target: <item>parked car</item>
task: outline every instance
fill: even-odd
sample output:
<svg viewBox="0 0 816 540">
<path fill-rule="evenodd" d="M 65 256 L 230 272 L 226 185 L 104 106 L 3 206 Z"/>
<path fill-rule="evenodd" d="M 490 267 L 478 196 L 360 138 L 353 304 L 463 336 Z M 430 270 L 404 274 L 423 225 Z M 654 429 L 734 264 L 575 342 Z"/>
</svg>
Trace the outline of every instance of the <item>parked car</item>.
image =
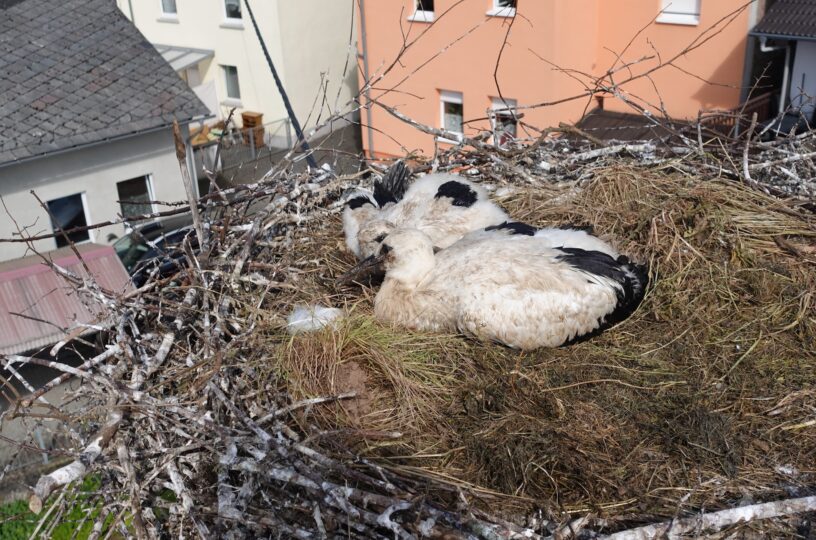
<svg viewBox="0 0 816 540">
<path fill-rule="evenodd" d="M 165 233 L 152 241 L 149 247 L 136 262 L 130 272 L 132 281 L 136 287 L 141 287 L 154 272 L 157 278 L 163 278 L 174 274 L 184 263 L 185 252 L 183 247 L 184 241 L 188 238 L 193 251 L 197 253 L 199 246 L 197 237 L 192 226 L 188 226 Z"/>
<path fill-rule="evenodd" d="M 141 261 L 154 249 L 155 241 L 163 242 L 162 238 L 175 231 L 188 227 L 192 224 L 192 218 L 190 214 L 182 214 L 177 216 L 173 216 L 163 220 L 151 222 L 137 227 L 114 243 L 113 247 L 129 274 L 133 273 L 136 265 Z"/>
</svg>

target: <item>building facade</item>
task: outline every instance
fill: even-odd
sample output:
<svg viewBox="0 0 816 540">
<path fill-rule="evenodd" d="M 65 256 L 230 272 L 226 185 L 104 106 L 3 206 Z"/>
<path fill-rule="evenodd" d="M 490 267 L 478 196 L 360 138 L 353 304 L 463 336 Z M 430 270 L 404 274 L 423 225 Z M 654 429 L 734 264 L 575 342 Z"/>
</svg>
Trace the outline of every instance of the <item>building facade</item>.
<svg viewBox="0 0 816 540">
<path fill-rule="evenodd" d="M 232 107 L 237 108 L 236 123 L 241 124 L 240 113 L 248 111 L 262 114 L 268 138 L 284 137 L 286 111 L 249 16 L 247 5 L 241 0 L 116 0 L 119 7 L 190 85 L 218 118 L 224 118 Z M 298 119 L 306 131 L 333 113 L 348 111 L 357 87 L 353 3 L 333 0 L 299 0 L 295 2 L 254 1 L 251 6 L 261 33 Z"/>
<path fill-rule="evenodd" d="M 175 119 L 186 133 L 188 123 L 205 119 L 209 114 L 207 108 L 126 18 L 108 0 L 68 0 L 56 3 L 46 0 L 11 0 L 0 4 L 0 184 L 0 260 L 19 258 L 31 252 L 27 243 L 2 241 L 49 234 L 107 221 L 117 221 L 161 209 L 156 201 L 187 201 L 171 130 Z M 99 229 L 74 231 L 68 236 L 74 243 L 110 243 L 125 232 L 125 225 L 121 223 Z M 68 240 L 61 235 L 32 242 L 32 247 L 43 253 L 68 244 Z"/>
<path fill-rule="evenodd" d="M 655 114 L 681 118 L 696 118 L 700 110 L 733 108 L 739 104 L 745 57 L 746 36 L 758 19 L 760 3 L 747 4 L 741 0 L 594 0 L 546 1 L 524 0 L 402 0 L 390 2 L 360 0 L 360 70 L 366 80 L 374 80 L 373 89 L 360 86 L 373 100 L 389 106 L 426 125 L 472 135 L 486 129 L 497 129 L 509 136 L 535 136 L 536 130 L 566 122 L 575 122 L 595 107 L 621 112 L 636 112 L 638 106 Z M 412 128 L 375 105 L 362 118 L 373 127 L 363 133 L 364 148 L 376 156 L 402 155 L 417 149 L 430 156 L 437 140 Z M 587 87 L 611 71 L 614 84 L 620 84 L 618 96 L 608 94 L 599 99 L 587 97 Z M 492 110 L 518 106 L 519 119 L 506 118 Z"/>
</svg>

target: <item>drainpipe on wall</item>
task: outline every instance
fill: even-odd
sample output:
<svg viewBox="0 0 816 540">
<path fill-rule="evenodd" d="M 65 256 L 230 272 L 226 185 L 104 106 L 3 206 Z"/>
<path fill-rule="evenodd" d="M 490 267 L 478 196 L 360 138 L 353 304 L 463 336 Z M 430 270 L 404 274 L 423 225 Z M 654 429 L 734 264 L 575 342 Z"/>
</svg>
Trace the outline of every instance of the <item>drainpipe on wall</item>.
<svg viewBox="0 0 816 540">
<path fill-rule="evenodd" d="M 135 25 L 134 14 L 133 9 L 132 0 L 128 0 L 128 2 L 130 17 L 131 22 Z"/>
<path fill-rule="evenodd" d="M 363 74 L 365 79 L 364 83 L 368 86 L 369 76 L 369 69 L 367 45 L 365 14 L 365 0 L 360 0 L 359 4 L 360 16 L 361 39 L 363 66 Z M 371 103 L 370 96 L 370 88 L 366 87 L 365 95 L 366 103 L 366 115 L 367 133 L 369 156 L 373 157 L 374 149 L 373 136 Z"/>
</svg>

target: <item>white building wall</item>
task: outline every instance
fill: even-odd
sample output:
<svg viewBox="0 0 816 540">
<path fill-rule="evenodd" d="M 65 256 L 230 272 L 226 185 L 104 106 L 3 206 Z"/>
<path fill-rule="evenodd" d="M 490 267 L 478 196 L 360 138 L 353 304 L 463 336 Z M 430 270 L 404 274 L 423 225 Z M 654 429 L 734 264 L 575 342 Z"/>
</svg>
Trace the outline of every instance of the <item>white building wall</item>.
<svg viewBox="0 0 816 540">
<path fill-rule="evenodd" d="M 284 71 L 286 75 L 286 89 L 298 118 L 307 131 L 332 113 L 344 113 L 350 110 L 350 100 L 358 93 L 357 70 L 357 32 L 355 14 L 356 2 L 348 0 L 299 0 L 294 2 L 279 1 L 274 3 L 278 6 L 281 45 L 284 55 Z M 322 97 L 322 82 L 326 80 L 325 103 Z"/>
<path fill-rule="evenodd" d="M 356 41 L 356 30 L 352 30 L 353 6 L 351 0 L 254 0 L 252 8 L 271 56 L 298 118 L 305 128 L 314 124 L 319 114 L 311 114 L 311 121 L 307 122 L 320 89 L 322 72 L 329 75 L 329 104 L 333 109 L 337 101 L 342 109 L 357 92 L 356 44 L 349 45 L 349 37 Z M 263 112 L 265 124 L 287 117 L 286 111 L 250 20 L 246 5 L 242 3 L 243 28 L 236 28 L 231 24 L 225 24 L 224 0 L 176 0 L 178 16 L 176 21 L 162 17 L 160 0 L 116 0 L 119 7 L 127 16 L 133 9 L 133 22 L 151 43 L 215 51 L 214 58 L 202 63 L 200 72 L 203 84 L 215 83 L 223 118 L 232 105 L 226 98 L 226 86 L 220 65 L 232 65 L 238 68 L 241 96 L 239 111 Z M 342 74 L 349 58 L 345 79 Z"/>
<path fill-rule="evenodd" d="M 816 42 L 799 40 L 796 44 L 796 49 L 790 84 L 790 93 L 791 104 L 794 108 L 801 109 L 805 116 L 809 119 L 816 107 Z"/>
<path fill-rule="evenodd" d="M 31 235 L 52 233 L 50 217 L 31 194 L 33 189 L 43 202 L 84 192 L 89 223 L 96 223 L 116 219 L 121 210 L 116 184 L 121 181 L 150 174 L 155 200 L 169 202 L 186 200 L 186 193 L 182 182 L 171 131 L 166 130 L 45 157 L 28 162 L 0 168 L 0 194 L 11 217 L 0 206 L 0 238 L 11 238 L 17 230 L 12 218 Z M 99 229 L 91 232 L 91 241 L 110 245 L 109 234 L 121 236 L 125 230 L 122 224 Z M 0 261 L 27 255 L 25 243 L 0 243 Z M 35 248 L 40 252 L 57 248 L 54 238 L 35 242 Z"/>
</svg>

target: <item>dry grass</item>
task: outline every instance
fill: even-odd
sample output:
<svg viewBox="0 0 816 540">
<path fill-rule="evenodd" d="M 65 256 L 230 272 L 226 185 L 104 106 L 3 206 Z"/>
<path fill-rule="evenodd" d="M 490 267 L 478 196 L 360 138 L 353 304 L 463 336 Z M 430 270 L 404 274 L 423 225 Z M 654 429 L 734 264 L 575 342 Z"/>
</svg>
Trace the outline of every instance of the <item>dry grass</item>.
<svg viewBox="0 0 816 540">
<path fill-rule="evenodd" d="M 812 484 L 816 459 L 816 342 L 816 230 L 813 219 L 793 212 L 783 203 L 729 183 L 697 180 L 680 175 L 612 168 L 601 175 L 584 191 L 554 200 L 552 192 L 519 191 L 502 202 L 515 218 L 539 225 L 564 222 L 589 224 L 627 253 L 650 262 L 654 283 L 644 303 L 630 319 L 595 339 L 571 347 L 523 354 L 497 346 L 476 344 L 459 337 L 408 333 L 382 326 L 371 319 L 372 290 L 335 290 L 333 279 L 353 262 L 343 249 L 339 219 L 313 231 L 277 263 L 303 269 L 297 288 L 271 299 L 263 306 L 271 312 L 287 312 L 295 303 L 316 301 L 346 307 L 352 314 L 338 329 L 289 338 L 272 315 L 253 343 L 258 393 L 287 389 L 295 399 L 355 390 L 359 398 L 310 410 L 330 435 L 352 443 L 362 455 L 418 475 L 432 475 L 478 486 L 488 502 L 522 509 L 535 505 L 554 511 L 587 512 L 618 516 L 674 515 L 679 506 L 700 507 L 737 500 L 749 493 L 759 497 L 794 494 Z"/>
</svg>

